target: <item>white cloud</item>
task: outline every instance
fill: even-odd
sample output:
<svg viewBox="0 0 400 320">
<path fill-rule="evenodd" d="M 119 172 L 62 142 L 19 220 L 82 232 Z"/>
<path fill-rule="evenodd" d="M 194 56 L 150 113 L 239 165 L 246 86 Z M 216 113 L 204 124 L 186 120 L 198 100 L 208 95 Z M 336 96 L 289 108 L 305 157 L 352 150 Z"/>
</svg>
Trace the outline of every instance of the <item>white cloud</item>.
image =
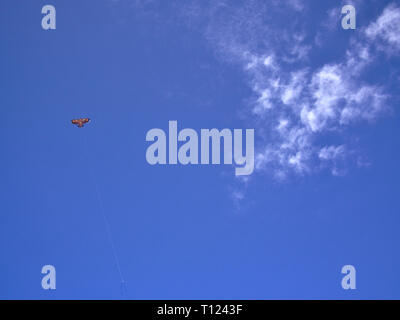
<svg viewBox="0 0 400 320">
<path fill-rule="evenodd" d="M 390 53 L 394 51 L 400 52 L 400 8 L 395 6 L 396 5 L 392 4 L 385 8 L 381 16 L 373 23 L 368 26 L 365 31 L 366 36 L 372 41 L 380 40 L 384 43 L 379 44 L 379 49 Z"/>
<path fill-rule="evenodd" d="M 296 102 L 299 98 L 304 88 L 304 83 L 306 79 L 306 71 L 304 70 L 301 70 L 291 73 L 291 78 L 289 83 L 285 86 L 283 86 L 282 90 L 281 99 L 284 104 L 289 105 L 294 102 Z"/>
<path fill-rule="evenodd" d="M 345 145 L 322 147 L 318 141 L 327 134 L 339 135 L 354 122 L 374 121 L 388 109 L 386 103 L 388 96 L 382 86 L 363 82 L 362 72 L 376 60 L 372 53 L 375 44 L 366 40 L 379 37 L 386 41 L 386 45 L 379 49 L 400 45 L 400 20 L 392 21 L 400 15 L 400 10 L 392 5 L 385 9 L 382 15 L 365 30 L 366 38 L 353 38 L 350 48 L 339 62 L 323 64 L 318 68 L 311 69 L 302 67 L 288 73 L 285 63 L 304 60 L 301 56 L 288 58 L 270 50 L 267 56 L 253 53 L 251 67 L 246 69 L 251 77 L 251 85 L 256 96 L 254 103 L 250 106 L 263 135 L 264 145 L 259 151 L 256 158 L 256 169 L 270 172 L 281 180 L 292 172 L 303 174 L 319 169 L 318 161 L 326 166 L 330 163 L 332 174 L 339 175 L 345 172 L 344 168 L 339 169 L 338 160 L 343 161 L 349 154 Z M 291 52 L 304 41 L 304 36 L 298 36 L 296 41 L 286 48 L 286 52 Z"/>
<path fill-rule="evenodd" d="M 320 150 L 318 155 L 320 159 L 325 160 L 334 160 L 340 157 L 343 157 L 345 152 L 345 147 L 344 145 L 340 145 L 338 146 L 334 146 L 324 147 Z"/>
<path fill-rule="evenodd" d="M 378 58 L 378 52 L 383 51 L 392 55 L 400 53 L 400 9 L 394 5 L 389 5 L 377 19 L 354 33 L 347 49 L 343 48 L 341 54 L 329 61 L 322 51 L 319 59 L 311 60 L 313 50 L 322 50 L 325 41 L 317 41 L 325 33 L 340 28 L 340 5 L 351 3 L 358 7 L 362 0 L 343 1 L 321 18 L 324 28 L 315 34 L 309 33 L 307 27 L 307 9 L 303 1 L 297 0 L 285 1 L 268 1 L 250 0 L 242 1 L 240 6 L 233 6 L 226 0 L 206 1 L 193 0 L 184 5 L 180 4 L 176 8 L 185 14 L 189 25 L 201 28 L 207 40 L 218 57 L 243 68 L 244 78 L 253 92 L 253 96 L 248 105 L 249 119 L 260 135 L 259 149 L 256 155 L 256 170 L 268 172 L 278 179 L 283 179 L 291 174 L 306 174 L 327 166 L 334 175 L 344 172 L 343 168 L 339 169 L 338 160 L 342 161 L 353 152 L 344 144 L 339 142 L 337 146 L 326 146 L 323 142 L 326 135 L 341 140 L 343 132 L 353 124 L 374 121 L 388 109 L 386 104 L 388 97 L 383 83 L 374 82 L 374 78 L 368 77 L 369 82 L 365 81 L 364 73 L 373 63 L 383 63 Z M 291 13 L 293 18 L 280 24 L 279 17 L 285 17 Z M 318 47 L 313 44 L 315 37 Z"/>
</svg>

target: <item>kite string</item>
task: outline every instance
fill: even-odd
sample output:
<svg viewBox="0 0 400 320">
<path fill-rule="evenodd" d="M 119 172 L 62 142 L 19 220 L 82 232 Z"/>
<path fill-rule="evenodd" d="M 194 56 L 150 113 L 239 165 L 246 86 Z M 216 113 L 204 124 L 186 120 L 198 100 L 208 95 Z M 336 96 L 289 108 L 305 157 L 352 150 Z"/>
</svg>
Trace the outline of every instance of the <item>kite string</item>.
<svg viewBox="0 0 400 320">
<path fill-rule="evenodd" d="M 82 149 L 85 149 L 86 156 L 93 183 L 95 187 L 97 199 L 98 201 L 100 211 L 104 222 L 108 240 L 109 240 L 110 246 L 112 250 L 116 265 L 122 286 L 123 286 L 124 289 L 126 285 L 122 273 L 118 256 L 116 249 L 111 231 L 110 225 L 104 210 L 103 201 L 102 202 L 100 191 L 97 182 L 95 178 L 94 170 L 90 162 L 89 156 L 86 150 L 87 150 L 86 146 Z"/>
<path fill-rule="evenodd" d="M 94 183 L 101 213 L 104 221 L 107 234 L 113 253 L 118 271 L 120 277 L 121 283 L 124 283 L 124 279 L 121 270 L 119 260 L 112 235 L 110 225 L 104 211 L 104 208 L 99 189 L 97 184 L 95 180 L 94 179 Z M 93 170 L 92 172 L 92 177 L 93 175 Z"/>
</svg>

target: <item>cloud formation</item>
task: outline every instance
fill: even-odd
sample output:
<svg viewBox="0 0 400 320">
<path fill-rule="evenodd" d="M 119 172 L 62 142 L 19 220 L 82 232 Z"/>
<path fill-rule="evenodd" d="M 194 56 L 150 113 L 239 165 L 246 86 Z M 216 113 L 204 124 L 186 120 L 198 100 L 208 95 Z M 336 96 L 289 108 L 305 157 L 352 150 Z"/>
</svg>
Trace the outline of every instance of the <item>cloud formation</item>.
<svg viewBox="0 0 400 320">
<path fill-rule="evenodd" d="M 250 1 L 243 7 L 220 11 L 221 6 L 225 8 L 224 2 L 220 0 L 219 5 L 210 10 L 211 18 L 206 30 L 206 35 L 223 57 L 241 64 L 254 95 L 247 107 L 250 112 L 249 118 L 261 134 L 261 141 L 256 157 L 256 167 L 258 171 L 271 173 L 280 180 L 291 174 L 306 174 L 328 166 L 334 175 L 339 174 L 338 163 L 348 160 L 348 156 L 355 154 L 344 143 L 330 144 L 323 138 L 327 135 L 343 136 L 343 132 L 356 123 L 371 123 L 388 110 L 387 104 L 389 96 L 383 84 L 364 81 L 364 72 L 378 60 L 378 51 L 383 51 L 388 54 L 398 54 L 400 50 L 400 9 L 393 4 L 386 7 L 379 17 L 352 37 L 347 50 L 337 59 L 317 65 L 309 58 L 314 45 L 306 31 L 307 29 L 301 22 L 301 12 L 305 9 L 301 1 L 297 7 L 295 1 L 288 3 L 292 10 L 296 12 L 289 24 L 283 28 L 279 25 L 272 24 L 268 17 L 279 13 L 279 4 L 275 11 L 256 1 Z M 331 21 L 340 8 L 332 8 L 328 13 Z M 321 21 L 321 28 L 326 28 L 326 21 Z"/>
<path fill-rule="evenodd" d="M 377 44 L 379 49 L 391 54 L 395 54 L 400 52 L 400 8 L 395 6 L 393 3 L 385 8 L 382 14 L 376 21 L 372 23 L 366 28 L 365 33 L 367 37 L 370 41 L 378 42 Z"/>
<path fill-rule="evenodd" d="M 371 124 L 390 110 L 390 91 L 386 83 L 365 75 L 372 68 L 387 63 L 390 58 L 400 54 L 400 7 L 391 3 L 377 16 L 363 26 L 357 22 L 357 30 L 341 30 L 341 5 L 351 3 L 358 9 L 367 4 L 361 0 L 343 1 L 325 11 L 320 17 L 307 7 L 311 3 L 297 0 L 283 1 L 240 0 L 234 6 L 229 0 L 193 0 L 185 2 L 172 2 L 173 12 L 180 18 L 184 18 L 188 26 L 200 30 L 217 56 L 224 61 L 242 68 L 245 82 L 253 92 L 239 113 L 248 115 L 249 127 L 254 127 L 259 135 L 256 144 L 256 172 L 271 174 L 281 180 L 293 174 L 301 175 L 327 168 L 335 175 L 344 172 L 345 162 L 352 162 L 358 165 L 363 163 L 346 140 L 346 133 L 355 124 Z M 331 54 L 333 45 L 328 34 L 336 34 L 340 39 L 340 49 Z"/>
</svg>

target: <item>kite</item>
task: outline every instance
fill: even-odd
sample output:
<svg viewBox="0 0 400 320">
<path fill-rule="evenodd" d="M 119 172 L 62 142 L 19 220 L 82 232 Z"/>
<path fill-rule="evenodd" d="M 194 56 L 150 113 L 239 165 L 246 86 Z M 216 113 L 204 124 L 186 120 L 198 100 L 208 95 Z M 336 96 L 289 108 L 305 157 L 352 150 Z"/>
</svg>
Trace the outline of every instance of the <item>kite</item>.
<svg viewBox="0 0 400 320">
<path fill-rule="evenodd" d="M 82 118 L 78 119 L 75 119 L 71 120 L 71 123 L 77 125 L 77 127 L 82 128 L 84 125 L 85 124 L 89 122 L 91 120 L 88 118 Z"/>
<path fill-rule="evenodd" d="M 127 294 L 127 289 L 126 284 L 123 277 L 120 265 L 118 254 L 115 248 L 114 242 L 110 227 L 102 202 L 101 196 L 98 185 L 96 180 L 96 176 L 93 168 L 90 165 L 89 171 L 91 174 L 97 196 L 100 212 L 103 218 L 105 226 L 105 230 L 107 234 L 107 237 L 110 243 L 110 246 L 113 252 L 114 257 L 116 266 L 118 271 L 121 283 L 121 291 L 122 295 Z M 76 125 L 78 128 L 82 128 L 85 124 L 90 122 L 90 118 L 79 118 L 70 120 L 72 124 Z M 87 152 L 88 160 L 90 163 L 89 155 Z M 83 148 L 86 154 L 87 148 Z M 85 134 L 82 135 L 85 136 Z"/>
</svg>

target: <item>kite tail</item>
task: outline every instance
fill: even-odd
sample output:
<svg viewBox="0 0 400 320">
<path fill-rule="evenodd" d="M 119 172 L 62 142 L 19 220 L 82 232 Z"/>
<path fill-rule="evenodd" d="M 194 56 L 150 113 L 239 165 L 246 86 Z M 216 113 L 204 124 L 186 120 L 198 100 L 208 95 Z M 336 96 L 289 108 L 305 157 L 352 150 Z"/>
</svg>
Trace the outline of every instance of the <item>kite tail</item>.
<svg viewBox="0 0 400 320">
<path fill-rule="evenodd" d="M 92 177 L 92 181 L 95 187 L 98 203 L 101 215 L 104 222 L 108 240 L 113 253 L 113 255 L 119 276 L 121 284 L 121 294 L 126 297 L 127 293 L 127 288 L 126 283 L 123 276 L 120 265 L 120 261 L 117 253 L 112 234 L 109 222 L 105 213 L 104 207 L 99 188 L 97 183 L 96 178 L 93 167 L 92 167 L 90 162 L 89 155 L 86 150 L 88 149 L 85 145 L 84 147 L 87 159 L 90 172 Z"/>
</svg>

